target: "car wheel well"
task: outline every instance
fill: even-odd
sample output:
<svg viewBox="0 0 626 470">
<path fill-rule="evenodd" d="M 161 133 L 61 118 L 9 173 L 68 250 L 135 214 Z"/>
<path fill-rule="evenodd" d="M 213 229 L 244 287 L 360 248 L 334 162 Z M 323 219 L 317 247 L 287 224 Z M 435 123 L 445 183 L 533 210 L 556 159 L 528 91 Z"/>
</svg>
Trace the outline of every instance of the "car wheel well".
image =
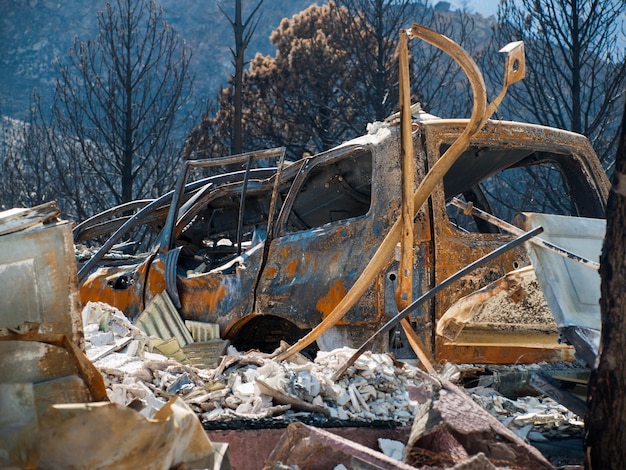
<svg viewBox="0 0 626 470">
<path fill-rule="evenodd" d="M 271 315 L 259 315 L 252 318 L 245 319 L 245 324 L 238 328 L 234 328 L 235 333 L 229 339 L 232 345 L 241 351 L 247 351 L 255 349 L 267 353 L 273 353 L 280 345 L 281 340 L 286 342 L 291 345 L 295 343 L 299 339 L 307 334 L 310 330 L 300 328 L 292 322 L 284 318 Z M 303 351 L 303 354 L 313 360 L 318 349 L 315 343 Z"/>
</svg>

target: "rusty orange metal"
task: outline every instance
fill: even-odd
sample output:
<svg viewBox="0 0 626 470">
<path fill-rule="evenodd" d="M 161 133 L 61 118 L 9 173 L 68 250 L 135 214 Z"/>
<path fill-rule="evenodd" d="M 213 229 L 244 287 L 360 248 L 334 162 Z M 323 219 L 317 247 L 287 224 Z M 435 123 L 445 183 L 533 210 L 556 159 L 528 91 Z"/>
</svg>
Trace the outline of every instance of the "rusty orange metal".
<svg viewBox="0 0 626 470">
<path fill-rule="evenodd" d="M 319 300 L 316 305 L 317 310 L 321 312 L 323 316 L 324 316 L 331 312 L 333 309 L 345 295 L 346 291 L 344 284 L 339 280 L 330 287 L 327 295 Z"/>
<path fill-rule="evenodd" d="M 237 220 L 243 177 L 242 173 L 209 177 L 180 196 L 178 224 L 171 227 L 172 248 L 153 255 L 138 255 L 135 267 L 101 260 L 81 284 L 81 301 L 103 300 L 123 309 L 132 319 L 152 296 L 165 289 L 179 299 L 179 312 L 184 319 L 218 323 L 224 338 L 250 338 L 254 331 L 292 331 L 304 332 L 316 326 L 343 297 L 365 267 L 401 211 L 399 130 L 395 123 L 381 124 L 378 131 L 285 168 L 278 183 L 274 179 L 276 169 L 266 168 L 250 171 L 241 236 L 237 235 Z M 609 182 L 586 138 L 568 132 L 512 122 L 490 121 L 472 140 L 415 218 L 412 288 L 414 298 L 483 255 L 511 240 L 512 235 L 489 229 L 471 217 L 454 211 L 448 201 L 453 197 L 462 197 L 510 222 L 517 210 L 538 211 L 522 200 L 512 211 L 498 193 L 485 186 L 529 168 L 559 170 L 565 186 L 563 211 L 570 215 L 603 217 Z M 429 352 L 437 361 L 519 361 L 570 357 L 569 349 L 555 351 L 555 345 L 499 341 L 499 331 L 485 332 L 477 344 L 455 343 L 435 335 L 436 323 L 457 300 L 513 270 L 530 264 L 525 250 L 517 249 L 467 276 L 423 306 L 413 316 L 412 323 Z M 399 257 L 390 257 L 370 287 L 325 340 L 323 347 L 359 346 L 377 327 L 397 313 L 395 298 L 398 282 Z M 464 128 L 465 120 L 416 120 L 413 124 L 415 177 L 418 182 Z M 516 185 L 539 200 L 545 189 L 518 177 Z M 270 222 L 267 207 L 276 184 L 282 203 Z M 162 209 L 160 222 L 150 214 L 150 225 L 165 231 Z M 377 349 L 393 350 L 390 340 L 377 343 Z M 124 290 L 121 281 L 123 276 L 134 279 Z M 243 240 L 239 255 L 233 240 Z M 406 347 L 393 353 L 412 355 Z M 166 258 L 175 249 L 180 254 Z M 267 227 L 274 231 L 268 239 Z M 261 321 L 266 330 L 258 330 Z"/>
<path fill-rule="evenodd" d="M 115 307 L 131 316 L 138 315 L 143 309 L 145 305 L 141 286 L 132 286 L 136 283 L 143 284 L 150 262 L 146 261 L 136 266 L 104 266 L 97 269 L 83 282 L 79 286 L 79 295 L 83 305 L 88 300 L 100 301 Z"/>
<path fill-rule="evenodd" d="M 293 277 L 297 275 L 298 260 L 293 259 L 295 260 L 291 260 L 287 266 L 286 272 L 287 276 L 291 276 Z"/>
<path fill-rule="evenodd" d="M 497 364 L 523 364 L 545 362 L 572 362 L 575 358 L 575 351 L 573 347 L 565 344 L 559 344 L 555 335 L 538 344 L 531 339 L 521 334 L 510 338 L 500 337 L 501 342 L 482 342 L 455 344 L 457 343 L 443 343 L 439 345 L 438 356 L 454 363 Z"/>
<path fill-rule="evenodd" d="M 300 340 L 282 355 L 294 352 L 316 340 L 321 347 L 359 346 L 363 340 L 418 295 L 428 291 L 483 256 L 510 242 L 513 236 L 468 213 L 460 212 L 451 201 L 456 197 L 510 224 L 519 212 L 543 212 L 578 217 L 603 218 L 610 184 L 587 138 L 557 129 L 523 123 L 489 120 L 504 97 L 508 87 L 525 77 L 524 43 L 515 41 L 499 51 L 506 53 L 504 79 L 500 93 L 488 104 L 484 80 L 474 61 L 458 44 L 426 27 L 416 24 L 400 33 L 401 112 L 382 123 L 372 123 L 369 133 L 321 154 L 284 164 L 285 149 L 264 150 L 209 160 L 186 161 L 174 190 L 158 199 L 132 202 L 112 209 L 79 224 L 74 231 L 76 242 L 113 232 L 95 256 L 80 266 L 81 300 L 104 300 L 121 307 L 134 318 L 151 298 L 165 289 L 184 319 L 217 323 L 228 339 L 261 337 L 265 334 Z M 531 262 L 525 250 L 518 247 L 464 276 L 414 311 L 410 322 L 403 322 L 402 328 L 418 356 L 453 361 L 525 361 L 567 356 L 568 352 L 546 335 L 539 340 L 525 331 L 511 333 L 503 343 L 500 328 L 471 329 L 456 339 L 437 335 L 436 324 L 465 297 Z M 410 104 L 407 40 L 416 36 L 448 54 L 467 75 L 474 99 L 471 119 L 439 119 Z M 156 239 L 145 254 L 137 256 L 136 267 L 108 263 L 104 257 L 129 230 L 141 225 L 152 230 Z M 375 349 L 392 350 L 401 358 L 402 331 L 396 330 L 376 344 Z"/>
</svg>

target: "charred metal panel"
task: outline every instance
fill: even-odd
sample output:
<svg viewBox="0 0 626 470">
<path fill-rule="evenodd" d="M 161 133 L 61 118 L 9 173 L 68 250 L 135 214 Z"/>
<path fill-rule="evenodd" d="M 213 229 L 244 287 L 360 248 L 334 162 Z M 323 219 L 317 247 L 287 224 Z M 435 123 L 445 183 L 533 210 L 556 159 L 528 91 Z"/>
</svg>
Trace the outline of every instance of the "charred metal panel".
<svg viewBox="0 0 626 470">
<path fill-rule="evenodd" d="M 575 326 L 563 328 L 560 332 L 561 339 L 574 347 L 578 356 L 585 361 L 588 366 L 592 368 L 595 366 L 597 357 L 599 352 L 600 342 L 600 330 L 579 327 Z"/>
<path fill-rule="evenodd" d="M 177 281 L 177 286 L 181 304 L 180 312 L 183 319 L 219 324 L 223 336 L 228 338 L 231 329 L 235 327 L 240 320 L 253 313 L 253 295 L 256 278 L 261 262 L 263 243 L 261 243 L 225 265 L 208 272 L 179 274 Z"/>
<path fill-rule="evenodd" d="M 429 291 L 432 287 L 432 276 L 433 260 L 431 244 L 430 240 L 424 240 L 420 242 L 416 239 L 414 248 L 413 289 L 414 297 L 418 297 L 422 293 Z M 379 283 L 383 285 L 380 289 L 379 298 L 383 301 L 384 321 L 388 321 L 399 313 L 396 301 L 396 294 L 398 286 L 397 270 L 399 265 L 398 261 L 400 254 L 398 249 L 394 261 L 384 273 L 379 276 Z M 425 302 L 410 315 L 410 321 L 426 348 L 430 351 L 432 348 L 433 302 L 429 300 Z M 415 355 L 410 346 L 402 327 L 398 325 L 390 334 L 388 345 L 388 350 L 394 353 L 395 357 L 402 358 L 413 358 Z M 430 235 L 429 223 L 420 227 L 420 219 L 427 220 L 422 211 L 416 223 L 417 229 L 413 232 L 417 235 Z"/>
<path fill-rule="evenodd" d="M 576 358 L 574 348 L 559 344 L 557 335 L 497 335 L 491 334 L 468 336 L 466 342 L 450 343 L 438 342 L 437 347 L 437 355 L 442 360 L 462 364 L 466 363 L 487 364 L 522 364 L 546 362 L 572 362 Z"/>
<path fill-rule="evenodd" d="M 146 283 L 146 278 L 152 257 L 147 257 L 136 265 L 124 265 L 100 267 L 90 274 L 80 286 L 80 297 L 82 304 L 91 301 L 101 301 L 113 306 L 124 312 L 131 319 L 135 319 L 144 309 L 144 287 Z M 165 288 L 165 280 L 162 287 Z"/>
<path fill-rule="evenodd" d="M 513 238 L 506 235 L 494 234 L 467 234 L 463 232 L 456 232 L 443 213 L 435 210 L 435 217 L 439 214 L 439 219 L 435 221 L 435 285 L 454 274 L 477 259 L 491 252 Z M 497 259 L 465 276 L 444 292 L 437 295 L 435 306 L 435 313 L 436 323 L 440 320 L 448 309 L 459 299 L 495 281 L 503 276 L 509 271 L 528 264 L 528 260 L 524 248 L 514 248 Z M 440 357 L 444 340 L 440 337 L 436 337 L 437 358 L 456 361 L 458 357 Z M 495 339 L 501 332 L 494 330 L 492 333 Z M 485 343 L 484 338 L 481 343 Z"/>
<path fill-rule="evenodd" d="M 57 377 L 53 379 L 33 384 L 33 388 L 35 399 L 35 403 L 38 416 L 42 416 L 48 407 L 60 403 L 87 403 L 94 400 L 81 377 L 77 375 L 70 375 L 68 376 Z"/>
<path fill-rule="evenodd" d="M 47 331 L 66 334 L 75 344 L 81 345 L 83 340 L 76 285 L 76 268 L 70 222 L 64 221 L 57 221 L 44 224 L 40 222 L 26 228 L 0 236 L 0 327 L 20 328 L 25 322 L 45 323 Z"/>
<path fill-rule="evenodd" d="M 501 363 L 536 362 L 544 360 L 563 360 L 562 347 L 557 344 L 557 335 L 535 334 L 531 337 L 523 333 L 504 335 L 501 328 L 470 333 L 466 333 L 455 341 L 449 341 L 440 336 L 435 339 L 436 358 L 440 360 L 463 363 Z M 452 231 L 444 228 L 444 234 L 436 232 L 435 254 L 437 283 L 474 261 L 474 259 L 489 253 L 507 241 L 508 237 L 500 235 L 467 236 L 463 233 L 456 234 L 446 233 Z M 501 277 L 507 272 L 527 263 L 527 259 L 523 248 L 515 248 L 486 266 L 476 270 L 453 285 L 448 291 L 437 296 L 435 314 L 438 322 L 455 301 L 485 286 Z"/>
<path fill-rule="evenodd" d="M 0 450 L 0 468 L 36 468 L 39 458 L 39 441 L 33 437 L 39 433 L 37 417 L 35 410 L 35 398 L 32 383 L 0 383 Z"/>
<path fill-rule="evenodd" d="M 181 306 L 180 299 L 178 295 L 176 282 L 177 272 L 177 263 L 182 247 L 178 247 L 168 251 L 164 258 L 164 263 L 166 287 L 166 291 L 173 303 L 175 307 L 180 308 Z"/>
<path fill-rule="evenodd" d="M 376 247 L 365 233 L 371 229 L 372 223 L 366 219 L 344 223 L 338 226 L 320 228 L 313 233 L 309 232 L 288 235 L 274 241 L 271 246 L 268 262 L 259 288 L 257 308 L 260 312 L 289 318 L 301 328 L 315 326 L 326 314 L 330 313 L 356 279 Z M 360 310 L 358 304 L 344 321 L 354 324 L 375 320 L 370 309 Z M 354 240 L 362 240 L 359 245 L 355 247 Z M 372 294 L 366 294 L 366 299 L 362 299 L 362 304 Z"/>
<path fill-rule="evenodd" d="M 307 193 L 309 176 L 316 168 L 306 169 L 310 172 L 302 175 L 284 205 L 279 222 L 282 228 L 281 236 L 273 240 L 269 250 L 268 259 L 257 290 L 257 312 L 279 316 L 289 319 L 301 328 L 315 327 L 339 302 L 358 277 L 399 214 L 400 196 L 400 182 L 399 137 L 396 130 L 383 129 L 377 134 L 364 137 L 357 143 L 363 143 L 368 152 L 361 155 L 357 164 L 370 171 L 371 187 L 362 197 L 367 197 L 369 208 L 366 214 L 337 221 L 329 219 L 319 226 L 302 229 L 289 225 L 294 215 L 303 204 L 297 201 L 312 196 L 312 203 L 323 204 L 318 193 Z M 335 331 L 326 335 L 325 342 L 356 345 L 371 333 L 373 325 L 378 324 L 384 313 L 384 309 L 377 308 L 377 287 L 373 285 L 339 324 Z M 333 155 L 328 156 L 339 163 L 343 157 L 340 149 Z M 332 184 L 342 178 L 338 173 L 336 177 L 329 177 L 329 190 L 333 189 Z M 342 325 L 351 325 L 352 331 L 343 331 Z M 350 158 L 347 147 L 343 152 Z"/>
<path fill-rule="evenodd" d="M 494 194 L 484 197 L 483 181 L 496 177 L 502 172 L 548 161 L 560 169 L 571 204 L 554 210 L 573 211 L 575 215 L 604 214 L 607 180 L 585 138 L 561 131 L 514 123 L 506 126 L 488 123 L 484 130 L 473 138 L 470 146 L 451 169 L 441 185 L 432 195 L 435 248 L 435 279 L 437 283 L 456 272 L 474 260 L 510 240 L 511 236 L 498 233 L 498 229 L 476 222 L 476 227 L 468 228 L 449 218 L 445 208 L 445 201 L 459 193 L 480 205 L 489 204 Z M 460 280 L 445 293 L 437 296 L 435 317 L 437 321 L 456 300 L 481 288 L 501 277 L 506 273 L 529 264 L 529 258 L 523 249 L 516 249 Z M 459 338 L 457 345 L 437 336 L 436 347 L 438 359 L 472 361 L 472 354 L 479 360 L 486 360 L 490 345 L 507 346 L 500 342 L 497 331 L 481 331 L 480 335 L 470 340 Z M 455 137 L 455 121 L 432 121 L 424 123 L 427 147 L 432 164 Z M 538 345 L 536 339 L 523 335 L 510 341 L 511 351 L 507 352 L 500 349 L 500 358 L 510 357 L 514 361 L 521 357 L 536 359 L 540 354 L 529 354 L 523 347 L 545 349 L 547 355 L 553 357 L 549 346 Z M 518 189 L 527 189 L 535 198 L 539 198 L 545 189 L 530 181 L 514 181 Z M 510 222 L 515 210 L 509 210 L 506 218 L 495 214 Z M 577 188 L 570 192 L 568 188 Z M 482 209 L 490 212 L 488 207 Z"/>
<path fill-rule="evenodd" d="M 94 398 L 80 375 L 80 370 L 76 360 L 77 354 L 83 357 L 84 341 L 81 317 L 78 307 L 77 275 L 70 223 L 58 219 L 59 212 L 54 202 L 30 209 L 16 209 L 0 213 L 0 274 L 0 330 L 0 377 L 0 449 L 0 468 L 35 468 L 39 455 L 39 446 L 32 447 L 29 443 L 37 441 L 32 436 L 38 431 L 37 423 L 44 411 L 52 404 L 75 401 L 88 401 Z M 7 332 L 7 328 L 27 332 L 34 330 L 38 338 L 56 338 L 65 343 L 63 347 L 34 340 L 19 340 L 23 335 Z"/>
<path fill-rule="evenodd" d="M 37 342 L 7 341 L 0 341 L 0 378 L 3 383 L 33 383 L 46 381 L 58 377 L 80 373 L 67 351 L 59 347 Z"/>
</svg>

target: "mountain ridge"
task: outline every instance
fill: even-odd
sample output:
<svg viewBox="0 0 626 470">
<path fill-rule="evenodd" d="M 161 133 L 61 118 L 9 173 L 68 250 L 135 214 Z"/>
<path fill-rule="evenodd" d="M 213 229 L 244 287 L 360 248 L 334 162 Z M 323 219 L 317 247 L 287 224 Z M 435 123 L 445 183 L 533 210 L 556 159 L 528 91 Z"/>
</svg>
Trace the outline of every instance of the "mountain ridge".
<svg viewBox="0 0 626 470">
<path fill-rule="evenodd" d="M 51 99 L 57 74 L 52 63 L 58 55 L 64 63 L 75 37 L 82 41 L 95 38 L 97 34 L 97 12 L 105 7 L 106 0 L 76 0 L 68 3 L 50 0 L 12 0 L 7 2 L 0 2 L 0 113 L 23 120 L 28 112 L 33 91 L 35 87 L 45 103 Z M 195 2 L 191 0 L 163 0 L 158 2 L 163 8 L 163 18 L 192 49 L 191 67 L 195 76 L 194 95 L 200 100 L 214 97 L 221 86 L 226 86 L 228 78 L 233 72 L 230 49 L 234 45 L 233 33 L 229 23 L 217 6 L 218 2 Z M 275 50 L 268 37 L 284 17 L 290 17 L 314 3 L 310 0 L 265 0 L 260 9 L 260 20 L 245 57 L 250 59 L 257 53 L 272 54 Z M 247 12 L 257 1 L 244 2 L 244 20 Z M 220 2 L 225 10 L 229 12 L 230 3 Z"/>
</svg>

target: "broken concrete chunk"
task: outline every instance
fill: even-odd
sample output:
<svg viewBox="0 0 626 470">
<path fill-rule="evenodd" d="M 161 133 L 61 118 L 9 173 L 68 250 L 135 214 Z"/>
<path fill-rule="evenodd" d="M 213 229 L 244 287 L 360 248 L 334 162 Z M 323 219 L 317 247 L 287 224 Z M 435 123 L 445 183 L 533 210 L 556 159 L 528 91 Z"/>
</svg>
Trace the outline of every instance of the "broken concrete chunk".
<svg viewBox="0 0 626 470">
<path fill-rule="evenodd" d="M 396 460 L 403 461 L 404 457 L 404 452 L 405 446 L 402 442 L 390 439 L 383 438 L 379 438 L 378 443 L 381 450 L 384 454 Z"/>
<path fill-rule="evenodd" d="M 179 391 L 192 390 L 194 385 L 188 374 L 184 373 L 177 377 L 166 389 L 167 393 L 174 394 L 178 393 Z"/>
<path fill-rule="evenodd" d="M 278 468 L 297 468 L 301 470 L 315 470 L 321 468 L 336 468 L 341 465 L 347 468 L 356 468 L 364 470 L 385 469 L 405 470 L 414 469 L 410 466 L 384 454 L 326 431 L 308 426 L 301 423 L 293 423 L 288 426 L 287 431 L 282 437 L 266 461 L 262 469 L 267 470 Z"/>
<path fill-rule="evenodd" d="M 543 457 L 539 451 L 526 443 L 467 396 L 467 394 L 446 380 L 439 382 L 433 381 L 434 397 L 420 406 L 408 441 L 406 453 L 407 462 L 417 467 L 424 465 L 432 465 L 432 459 L 443 459 L 454 464 L 461 463 L 469 457 L 481 452 L 491 461 L 501 466 L 504 462 L 513 467 L 530 468 L 552 468 L 551 464 Z"/>
<path fill-rule="evenodd" d="M 92 345 L 98 347 L 98 346 L 109 345 L 115 342 L 113 332 L 109 330 L 109 331 L 105 332 L 103 331 L 99 331 L 91 335 L 89 339 Z"/>
</svg>

